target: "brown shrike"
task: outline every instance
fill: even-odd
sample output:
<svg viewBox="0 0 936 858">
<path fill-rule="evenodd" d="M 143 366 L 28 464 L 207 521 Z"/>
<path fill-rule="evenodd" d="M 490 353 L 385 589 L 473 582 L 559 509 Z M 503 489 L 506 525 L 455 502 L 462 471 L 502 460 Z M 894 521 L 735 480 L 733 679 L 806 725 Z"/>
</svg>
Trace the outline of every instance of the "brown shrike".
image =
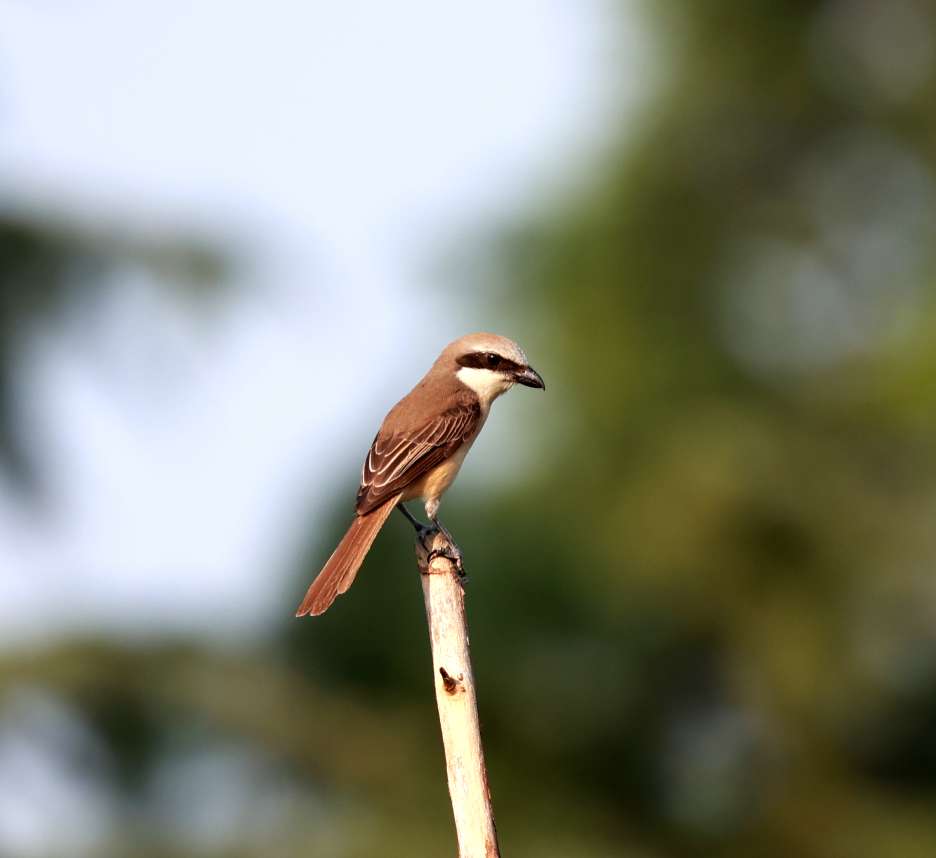
<svg viewBox="0 0 936 858">
<path fill-rule="evenodd" d="M 523 350 L 512 340 L 489 333 L 466 334 L 448 345 L 416 387 L 390 410 L 379 429 L 365 461 L 356 502 L 356 516 L 341 541 L 311 585 L 295 615 L 318 615 L 327 610 L 337 596 L 347 591 L 376 536 L 394 508 L 398 506 L 420 533 L 427 529 L 411 516 L 402 503 L 415 498 L 423 499 L 427 516 L 454 546 L 448 531 L 438 521 L 437 514 L 441 496 L 454 480 L 467 453 L 484 424 L 493 401 L 515 384 L 544 389 L 545 385 L 539 374 L 529 365 Z M 455 560 L 460 570 L 462 560 L 456 550 Z"/>
</svg>

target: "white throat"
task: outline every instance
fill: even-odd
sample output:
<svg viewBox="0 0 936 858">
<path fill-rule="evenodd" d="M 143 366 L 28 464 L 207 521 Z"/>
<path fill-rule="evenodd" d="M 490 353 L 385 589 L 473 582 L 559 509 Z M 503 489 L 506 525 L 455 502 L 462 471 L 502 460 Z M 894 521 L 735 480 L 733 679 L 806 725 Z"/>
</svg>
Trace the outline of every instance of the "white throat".
<svg viewBox="0 0 936 858">
<path fill-rule="evenodd" d="M 514 382 L 500 373 L 491 370 L 469 367 L 461 367 L 455 375 L 458 379 L 477 394 L 483 410 L 486 413 L 494 399 L 511 388 Z"/>
</svg>

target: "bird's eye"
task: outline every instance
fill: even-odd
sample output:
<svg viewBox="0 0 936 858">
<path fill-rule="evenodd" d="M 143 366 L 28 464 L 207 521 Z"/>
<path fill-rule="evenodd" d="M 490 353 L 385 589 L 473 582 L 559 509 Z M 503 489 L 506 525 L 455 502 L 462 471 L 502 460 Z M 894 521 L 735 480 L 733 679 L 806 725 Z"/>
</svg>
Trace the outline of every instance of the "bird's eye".
<svg viewBox="0 0 936 858">
<path fill-rule="evenodd" d="M 487 367 L 491 369 L 495 369 L 500 364 L 501 360 L 500 356 L 494 353 L 485 353 L 485 360 Z"/>
</svg>

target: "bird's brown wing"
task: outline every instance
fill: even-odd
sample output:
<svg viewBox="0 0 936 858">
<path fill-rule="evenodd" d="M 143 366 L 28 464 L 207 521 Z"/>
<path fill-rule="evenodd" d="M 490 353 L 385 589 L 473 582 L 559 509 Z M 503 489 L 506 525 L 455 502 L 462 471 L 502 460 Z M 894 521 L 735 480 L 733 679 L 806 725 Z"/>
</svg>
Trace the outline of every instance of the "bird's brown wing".
<svg viewBox="0 0 936 858">
<path fill-rule="evenodd" d="M 357 496 L 356 510 L 359 515 L 365 515 L 391 497 L 399 493 L 455 453 L 475 432 L 481 419 L 481 406 L 476 400 L 461 403 L 448 409 L 423 426 L 410 431 L 387 434 L 380 432 L 376 436 L 363 466 L 361 486 Z"/>
</svg>

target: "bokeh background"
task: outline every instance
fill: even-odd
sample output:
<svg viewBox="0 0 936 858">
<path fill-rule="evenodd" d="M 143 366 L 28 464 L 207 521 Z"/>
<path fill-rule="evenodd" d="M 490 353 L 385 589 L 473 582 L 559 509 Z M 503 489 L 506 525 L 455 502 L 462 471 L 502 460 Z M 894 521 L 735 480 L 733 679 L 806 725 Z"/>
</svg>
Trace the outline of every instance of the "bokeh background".
<svg viewBox="0 0 936 858">
<path fill-rule="evenodd" d="M 327 3 L 154 0 L 0 0 L 0 855 L 12 857 L 436 856 L 455 853 L 410 528 L 391 519 L 353 590 L 320 620 L 293 620 L 296 603 L 349 520 L 361 460 L 380 418 L 451 338 L 489 328 L 519 339 L 549 384 L 545 395 L 520 389 L 501 401 L 443 509 L 470 567 L 469 610 L 482 720 L 505 856 L 908 858 L 936 855 L 936 4 L 927 0 L 730 0 Z"/>
</svg>

